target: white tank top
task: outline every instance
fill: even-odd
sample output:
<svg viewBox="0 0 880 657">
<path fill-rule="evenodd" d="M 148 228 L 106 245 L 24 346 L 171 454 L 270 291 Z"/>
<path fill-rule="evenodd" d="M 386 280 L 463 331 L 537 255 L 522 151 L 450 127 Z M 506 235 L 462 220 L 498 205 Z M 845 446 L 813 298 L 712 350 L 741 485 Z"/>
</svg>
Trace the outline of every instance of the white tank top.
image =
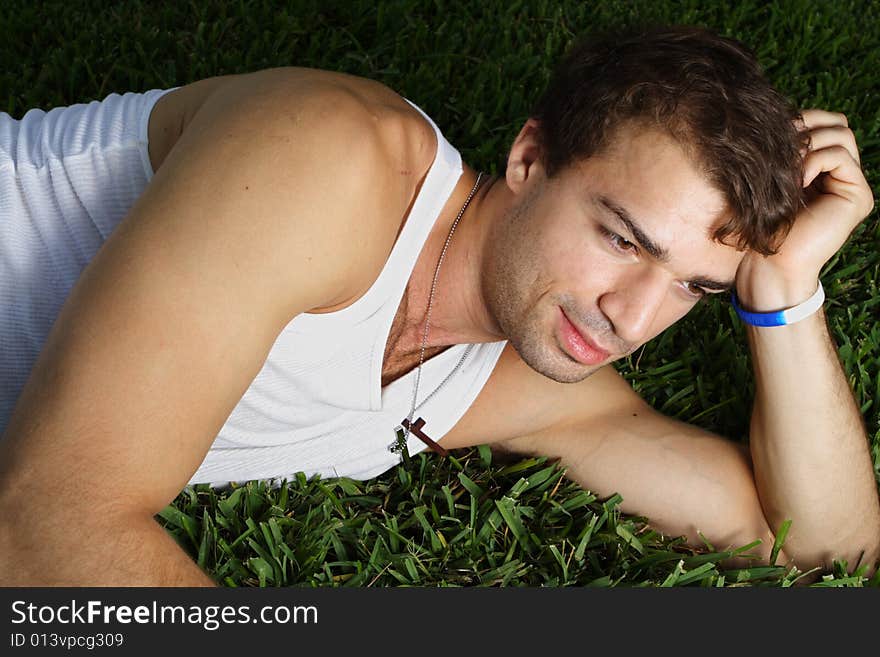
<svg viewBox="0 0 880 657">
<path fill-rule="evenodd" d="M 298 315 L 281 331 L 260 370 L 227 419 L 190 483 L 224 484 L 231 481 L 289 478 L 302 471 L 306 476 L 372 478 L 400 462 L 400 455 L 390 449 L 402 420 L 409 416 L 417 368 L 382 388 L 381 369 L 388 334 L 416 260 L 438 216 L 462 174 L 461 157 L 427 115 L 411 103 L 428 120 L 437 135 L 438 151 L 386 264 L 371 288 L 352 305 L 334 313 Z M 108 96 L 104 101 L 28 112 L 20 123 L 0 112 L 0 432 L 5 428 L 10 412 L 66 296 L 84 268 L 153 176 L 147 152 L 147 124 L 151 108 L 168 89 Z M 439 443 L 469 408 L 490 376 L 507 341 L 453 346 L 423 363 L 414 422 L 424 417 L 423 431 Z M 411 434 L 407 444 L 411 455 L 427 448 L 419 438 Z"/>
<path fill-rule="evenodd" d="M 363 480 L 380 474 L 400 462 L 400 455 L 388 448 L 396 442 L 396 428 L 409 416 L 417 368 L 382 388 L 381 375 L 385 347 L 391 326 L 416 260 L 438 216 L 462 174 L 461 158 L 428 115 L 410 103 L 423 114 L 437 133 L 438 152 L 386 264 L 371 288 L 353 304 L 334 313 L 298 315 L 282 330 L 261 369 L 225 423 L 191 483 L 214 483 L 257 478 L 284 477 L 300 471 L 325 477 L 344 476 Z M 423 363 L 414 422 L 421 417 L 427 421 L 421 430 L 439 443 L 469 408 L 488 379 L 507 341 L 455 345 Z M 425 444 L 412 433 L 407 442 L 410 455 L 427 449 Z"/>
</svg>

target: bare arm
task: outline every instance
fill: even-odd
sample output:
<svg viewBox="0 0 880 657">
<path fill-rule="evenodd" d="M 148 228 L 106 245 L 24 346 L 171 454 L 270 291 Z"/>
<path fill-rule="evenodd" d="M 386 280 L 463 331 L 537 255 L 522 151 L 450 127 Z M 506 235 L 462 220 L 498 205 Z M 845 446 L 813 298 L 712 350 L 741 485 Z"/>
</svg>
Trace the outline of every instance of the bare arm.
<svg viewBox="0 0 880 657">
<path fill-rule="evenodd" d="M 47 512 L 45 507 L 26 503 L 12 507 L 4 504 L 4 514 L 11 513 L 1 521 L 4 536 L 0 539 L 0 565 L 3 569 L 0 579 L 3 586 L 214 586 L 213 582 L 147 513 L 127 513 L 113 510 L 103 514 L 96 505 L 72 505 L 65 513 Z M 31 492 L 42 497 L 55 494 L 55 487 L 44 485 L 45 493 Z"/>
<path fill-rule="evenodd" d="M 82 274 L 63 307 L 26 384 L 0 444 L 0 585 L 203 585 L 212 583 L 152 518 L 177 495 L 199 465 L 224 422 L 262 366 L 280 330 L 295 314 L 351 296 L 367 267 L 376 267 L 367 226 L 349 222 L 353 205 L 361 218 L 387 208 L 373 207 L 377 180 L 364 172 L 382 172 L 375 155 L 380 150 L 357 101 L 333 88 L 269 84 L 258 74 L 235 78 L 249 93 L 226 86 L 206 101 L 141 197 Z"/>
<path fill-rule="evenodd" d="M 757 488 L 769 524 L 776 532 L 786 518 L 793 521 L 785 543 L 791 552 L 831 569 L 831 558 L 845 558 L 850 568 L 858 562 L 874 564 L 880 559 L 880 503 L 867 439 L 860 412 L 839 362 L 836 347 L 828 332 L 825 314 L 821 311 L 793 325 L 781 327 L 747 327 L 746 331 L 753 358 L 756 388 L 750 432 L 750 444 Z"/>
<path fill-rule="evenodd" d="M 787 541 L 792 551 L 829 568 L 833 557 L 845 558 L 851 568 L 859 561 L 873 565 L 880 557 L 880 502 L 861 414 L 842 368 L 821 310 L 795 324 L 775 327 L 746 327 L 756 381 L 756 394 L 751 421 L 750 442 L 757 486 L 768 522 L 775 531 L 785 519 L 793 520 Z M 808 186 L 808 201 L 776 254 L 766 257 L 747 254 L 737 273 L 737 294 L 745 308 L 762 313 L 800 304 L 815 291 L 820 270 L 873 208 L 873 196 L 860 168 L 857 144 L 844 115 L 820 110 L 804 110 L 802 119 L 812 141 L 804 162 L 804 181 Z"/>
<path fill-rule="evenodd" d="M 719 551 L 740 547 L 760 539 L 762 543 L 748 552 L 767 562 L 775 539 L 766 521 L 756 489 L 748 446 L 659 413 L 640 398 L 610 364 L 602 368 L 583 382 L 571 386 L 570 403 L 584 413 L 556 426 L 499 443 L 499 448 L 521 453 L 558 458 L 568 478 L 603 498 L 620 493 L 622 512 L 646 517 L 652 527 L 671 537 L 684 536 L 690 546 L 705 548 L 704 537 Z M 726 567 L 745 567 L 756 564 L 754 558 L 734 557 L 721 563 Z M 777 563 L 786 564 L 791 558 L 784 548 L 778 555 Z M 795 564 L 805 569 L 811 567 L 796 558 Z"/>
<path fill-rule="evenodd" d="M 776 564 L 793 564 L 804 571 L 817 567 L 830 572 L 832 558 L 845 558 L 852 569 L 860 558 L 870 578 L 876 570 L 880 532 L 877 488 L 861 418 L 821 313 L 790 326 L 747 330 L 753 353 L 757 386 L 749 447 L 659 413 L 644 402 L 611 366 L 604 367 L 582 383 L 570 386 L 568 405 L 579 410 L 567 422 L 500 443 L 502 449 L 559 458 L 569 478 L 603 497 L 620 492 L 622 511 L 647 517 L 651 526 L 670 536 L 684 535 L 691 546 L 704 546 L 701 534 L 718 550 L 739 547 L 760 539 L 763 543 L 749 552 L 767 561 L 783 519 L 793 520 Z M 722 565 L 739 567 L 755 563 L 743 557 L 726 560 Z"/>
</svg>

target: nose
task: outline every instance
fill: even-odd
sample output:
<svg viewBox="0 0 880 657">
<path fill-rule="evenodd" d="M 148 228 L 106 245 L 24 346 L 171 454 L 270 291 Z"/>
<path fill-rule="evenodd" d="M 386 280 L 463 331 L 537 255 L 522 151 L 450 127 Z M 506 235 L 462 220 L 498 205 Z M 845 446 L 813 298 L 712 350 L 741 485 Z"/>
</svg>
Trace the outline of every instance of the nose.
<svg viewBox="0 0 880 657">
<path fill-rule="evenodd" d="M 613 289 L 603 294 L 599 301 L 599 307 L 612 323 L 614 332 L 620 339 L 634 348 L 648 340 L 656 318 L 668 291 L 668 280 L 661 271 L 646 271 L 636 275 L 618 279 Z"/>
</svg>

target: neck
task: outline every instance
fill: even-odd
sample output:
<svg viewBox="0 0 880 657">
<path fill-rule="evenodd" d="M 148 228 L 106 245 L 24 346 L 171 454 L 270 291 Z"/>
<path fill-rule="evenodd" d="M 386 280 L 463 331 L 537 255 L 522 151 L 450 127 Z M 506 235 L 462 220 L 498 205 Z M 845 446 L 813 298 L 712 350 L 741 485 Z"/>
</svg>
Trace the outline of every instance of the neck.
<svg viewBox="0 0 880 657">
<path fill-rule="evenodd" d="M 491 227 L 504 203 L 506 187 L 504 181 L 495 176 L 488 178 L 485 173 L 478 189 L 456 227 L 440 268 L 432 304 L 426 349 L 440 348 L 456 344 L 494 342 L 505 338 L 488 314 L 481 290 L 481 275 L 483 259 Z M 447 202 L 420 255 L 405 294 L 406 299 L 405 322 L 397 348 L 401 353 L 416 353 L 420 351 L 424 337 L 426 314 L 431 287 L 438 261 L 453 223 L 477 179 L 477 172 L 464 164 L 464 171 L 453 193 Z"/>
</svg>

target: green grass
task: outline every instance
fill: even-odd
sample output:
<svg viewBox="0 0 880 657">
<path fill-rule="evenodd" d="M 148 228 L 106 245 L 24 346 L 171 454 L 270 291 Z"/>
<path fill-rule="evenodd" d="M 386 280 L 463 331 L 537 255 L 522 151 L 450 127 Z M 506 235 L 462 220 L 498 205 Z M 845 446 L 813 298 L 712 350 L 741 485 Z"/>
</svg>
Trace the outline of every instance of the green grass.
<svg viewBox="0 0 880 657">
<path fill-rule="evenodd" d="M 144 2 L 92 3 L 8 0 L 0 5 L 0 87 L 6 111 L 18 117 L 31 107 L 46 108 L 101 98 L 111 93 L 182 85 L 206 77 L 287 64 L 330 69 L 378 79 L 428 111 L 469 164 L 496 173 L 554 62 L 579 31 L 642 22 L 700 23 L 753 46 L 774 83 L 800 106 L 845 111 L 860 143 L 864 169 L 876 191 L 880 161 L 880 12 L 874 2 L 672 2 L 537 2 L 485 1 L 294 2 L 283 9 L 273 2 L 189 2 L 161 7 Z M 749 570 L 721 570 L 713 547 L 694 551 L 679 538 L 657 535 L 646 520 L 619 512 L 618 497 L 602 500 L 565 479 L 556 467 L 540 459 L 499 463 L 485 447 L 458 451 L 448 461 L 427 453 L 370 481 L 298 479 L 274 490 L 256 481 L 222 494 L 203 486 L 186 489 L 161 515 L 161 521 L 200 565 L 226 585 L 396 586 L 400 585 L 457 586 L 791 586 L 802 573 L 758 562 Z M 737 440 L 745 440 L 754 388 L 744 330 L 726 299 L 713 298 L 617 366 L 634 388 L 659 411 Z M 823 271 L 828 320 L 871 439 L 875 471 L 880 479 L 880 225 L 875 211 Z M 880 586 L 880 574 L 869 580 L 840 562 L 814 586 Z"/>
</svg>

